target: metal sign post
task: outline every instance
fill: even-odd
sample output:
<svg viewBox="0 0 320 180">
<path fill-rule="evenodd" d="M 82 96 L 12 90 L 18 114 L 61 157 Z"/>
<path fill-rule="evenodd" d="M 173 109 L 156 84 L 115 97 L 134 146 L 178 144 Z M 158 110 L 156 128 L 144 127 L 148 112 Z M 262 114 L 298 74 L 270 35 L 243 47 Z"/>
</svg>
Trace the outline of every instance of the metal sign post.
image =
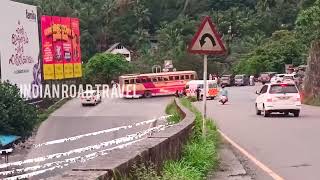
<svg viewBox="0 0 320 180">
<path fill-rule="evenodd" d="M 205 17 L 201 24 L 188 49 L 190 53 L 199 54 L 203 54 L 204 56 L 204 70 L 203 79 L 204 83 L 203 94 L 203 116 L 202 131 L 204 138 L 206 135 L 206 127 L 207 109 L 206 105 L 208 89 L 207 84 L 207 62 L 208 54 L 215 55 L 221 54 L 225 54 L 226 50 L 224 45 L 219 34 L 216 29 L 209 16 L 208 16 L 206 17 Z"/>
<path fill-rule="evenodd" d="M 207 84 L 207 55 L 204 55 L 204 71 L 203 75 L 204 85 L 203 92 L 204 90 L 203 99 L 203 116 L 202 131 L 204 138 L 206 134 L 206 123 L 207 113 L 206 115 L 207 111 L 207 106 L 206 108 L 207 104 L 206 105 L 207 97 L 207 93 L 208 89 Z"/>
</svg>

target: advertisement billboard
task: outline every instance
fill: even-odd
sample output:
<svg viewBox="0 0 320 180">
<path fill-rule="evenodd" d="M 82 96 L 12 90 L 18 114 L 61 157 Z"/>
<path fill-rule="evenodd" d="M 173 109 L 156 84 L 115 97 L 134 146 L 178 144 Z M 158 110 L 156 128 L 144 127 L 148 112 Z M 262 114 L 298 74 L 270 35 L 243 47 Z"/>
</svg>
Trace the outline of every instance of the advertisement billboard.
<svg viewBox="0 0 320 180">
<path fill-rule="evenodd" d="M 74 64 L 74 77 L 82 77 L 82 69 L 81 56 L 80 39 L 80 32 L 79 23 L 79 19 L 75 18 L 71 18 L 71 22 L 72 36 L 72 49 L 73 55 L 72 60 Z"/>
<path fill-rule="evenodd" d="M 82 76 L 80 38 L 79 20 L 76 18 L 63 17 L 53 16 L 43 16 L 41 19 L 42 43 L 43 61 L 44 66 L 43 70 L 44 78 L 45 80 L 60 79 L 76 78 Z"/>
<path fill-rule="evenodd" d="M 51 16 L 42 16 L 41 19 L 41 25 L 42 29 L 45 29 L 41 32 L 42 40 L 42 48 L 43 68 L 43 77 L 46 81 L 47 80 L 55 79 L 54 62 L 53 57 L 53 43 L 52 38 L 50 38 L 52 35 L 52 26 L 53 24 Z"/>
<path fill-rule="evenodd" d="M 39 58 L 39 38 L 38 29 L 37 10 L 35 6 L 28 5 L 6 0 L 0 0 L 0 20 L 1 24 L 0 33 L 0 42 L 1 76 L 1 80 L 9 80 L 12 84 L 23 85 L 41 85 L 41 68 Z M 31 92 L 24 95 L 31 98 Z"/>
</svg>

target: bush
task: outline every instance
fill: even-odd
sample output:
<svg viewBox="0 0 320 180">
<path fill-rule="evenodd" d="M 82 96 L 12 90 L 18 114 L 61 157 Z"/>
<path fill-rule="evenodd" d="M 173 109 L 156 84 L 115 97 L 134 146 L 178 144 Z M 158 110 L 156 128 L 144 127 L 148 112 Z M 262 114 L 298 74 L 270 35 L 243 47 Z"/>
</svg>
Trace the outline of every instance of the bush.
<svg viewBox="0 0 320 180">
<path fill-rule="evenodd" d="M 22 97 L 20 96 L 20 92 L 18 88 L 8 82 L 0 83 L 0 119 L 1 117 L 0 126 L 0 134 L 8 134 L 22 136 L 26 136 L 31 135 L 33 129 L 37 122 L 37 115 L 35 107 L 26 103 Z"/>
</svg>

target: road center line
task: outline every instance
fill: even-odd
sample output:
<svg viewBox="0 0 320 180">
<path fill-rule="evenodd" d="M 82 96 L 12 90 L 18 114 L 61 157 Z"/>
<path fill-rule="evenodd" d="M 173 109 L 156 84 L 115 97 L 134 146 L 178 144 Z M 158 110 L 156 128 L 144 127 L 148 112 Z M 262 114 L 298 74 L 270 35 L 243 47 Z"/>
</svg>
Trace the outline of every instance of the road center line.
<svg viewBox="0 0 320 180">
<path fill-rule="evenodd" d="M 61 169 L 72 164 L 77 163 L 80 159 L 81 163 L 82 163 L 86 161 L 94 159 L 100 156 L 103 156 L 108 154 L 112 151 L 115 150 L 119 150 L 129 146 L 133 144 L 142 140 L 143 139 L 139 139 L 137 140 L 120 145 L 104 150 L 89 154 L 84 156 L 80 156 L 73 158 L 67 159 L 63 161 L 60 161 L 49 163 L 43 166 L 35 166 L 34 169 L 38 169 L 42 167 L 47 168 L 42 170 L 41 170 L 33 172 L 20 175 L 12 177 L 5 178 L 4 180 L 12 180 L 28 178 L 45 173 L 45 172 L 52 171 L 59 168 Z M 52 167 L 51 167 L 52 165 L 56 165 Z M 52 168 L 48 168 L 46 167 L 50 167 Z M 16 171 L 11 171 L 14 172 Z"/>
<path fill-rule="evenodd" d="M 21 161 L 12 162 L 10 163 L 0 164 L 0 169 L 6 168 L 12 166 L 19 166 L 25 164 L 41 162 L 52 159 L 57 159 L 63 157 L 69 156 L 72 154 L 77 154 L 89 151 L 97 150 L 103 148 L 113 145 L 131 141 L 141 138 L 146 135 L 152 132 L 156 131 L 160 132 L 171 125 L 160 125 L 155 127 L 129 135 L 116 139 L 109 141 L 103 142 L 99 144 L 89 146 L 76 149 L 73 149 L 67 152 L 61 153 L 52 154 L 41 157 L 34 158 L 32 159 L 28 159 Z"/>
<path fill-rule="evenodd" d="M 217 131 L 222 135 L 222 137 L 226 140 L 230 143 L 230 144 L 236 148 L 244 155 L 248 158 L 255 164 L 264 171 L 275 180 L 284 180 L 284 178 L 283 178 L 277 174 L 268 167 L 258 160 L 252 155 L 239 145 L 237 143 L 232 140 L 220 130 Z"/>
<path fill-rule="evenodd" d="M 107 133 L 113 132 L 121 130 L 129 129 L 131 128 L 140 126 L 152 123 L 156 121 L 157 120 L 164 120 L 170 117 L 172 115 L 167 115 L 169 116 L 163 116 L 158 118 L 145 121 L 136 123 L 131 125 L 117 127 L 109 129 L 99 131 L 85 134 L 75 136 L 61 139 L 54 140 L 39 144 L 35 145 L 34 146 L 35 149 L 39 148 L 43 146 L 47 146 L 50 145 L 63 143 L 77 140 L 85 137 L 94 136 Z"/>
</svg>

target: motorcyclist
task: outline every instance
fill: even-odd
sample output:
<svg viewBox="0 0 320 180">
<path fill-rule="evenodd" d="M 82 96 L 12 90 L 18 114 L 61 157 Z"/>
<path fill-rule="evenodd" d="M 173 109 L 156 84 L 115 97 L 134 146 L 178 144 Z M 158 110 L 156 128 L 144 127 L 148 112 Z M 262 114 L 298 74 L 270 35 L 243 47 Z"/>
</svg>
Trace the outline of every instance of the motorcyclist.
<svg viewBox="0 0 320 180">
<path fill-rule="evenodd" d="M 226 100 L 230 99 L 228 97 L 228 92 L 225 88 L 225 85 L 222 85 L 221 88 L 220 93 L 220 97 L 226 96 L 225 97 L 228 99 Z M 221 100 L 220 99 L 220 101 L 221 101 Z"/>
</svg>

